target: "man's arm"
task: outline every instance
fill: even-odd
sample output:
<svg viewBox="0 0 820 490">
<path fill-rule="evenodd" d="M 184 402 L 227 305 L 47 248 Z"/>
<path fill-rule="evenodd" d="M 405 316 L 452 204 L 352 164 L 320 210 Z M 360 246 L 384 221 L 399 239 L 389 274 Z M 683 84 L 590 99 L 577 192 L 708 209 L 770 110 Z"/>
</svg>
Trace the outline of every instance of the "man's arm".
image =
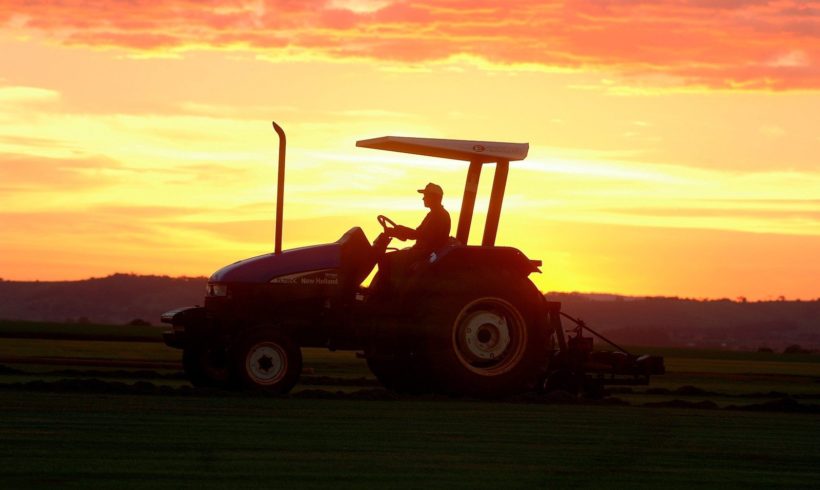
<svg viewBox="0 0 820 490">
<path fill-rule="evenodd" d="M 407 239 L 414 240 L 417 238 L 418 234 L 417 230 L 401 225 L 397 225 L 393 230 L 391 234 L 394 237 L 402 241 L 409 240 Z"/>
</svg>

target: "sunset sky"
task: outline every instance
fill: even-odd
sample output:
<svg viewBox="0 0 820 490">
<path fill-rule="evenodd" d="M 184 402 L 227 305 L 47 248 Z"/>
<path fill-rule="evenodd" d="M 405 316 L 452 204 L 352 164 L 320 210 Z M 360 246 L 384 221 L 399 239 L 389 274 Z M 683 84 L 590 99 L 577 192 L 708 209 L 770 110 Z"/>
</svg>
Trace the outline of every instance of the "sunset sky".
<svg viewBox="0 0 820 490">
<path fill-rule="evenodd" d="M 445 188 L 445 204 L 456 222 L 467 168 L 463 163 L 355 148 L 355 140 L 392 135 L 530 143 L 529 158 L 512 164 L 497 244 L 515 246 L 545 266 L 533 279 L 542 290 L 678 296 L 698 298 L 820 298 L 820 2 L 732 0 L 512 2 L 469 1 L 311 0 L 209 1 L 178 0 L 4 1 L 0 4 L 0 277 L 7 280 L 62 280 L 104 276 L 115 272 L 199 276 L 239 259 L 268 252 L 273 248 L 277 140 L 269 122 L 274 119 L 286 129 L 289 144 L 284 231 L 284 248 L 336 241 L 348 228 L 361 225 L 371 240 L 379 233 L 378 213 L 415 227 L 426 213 L 415 190 L 432 180 Z M 479 243 L 493 170 L 486 168 L 470 242 Z"/>
</svg>

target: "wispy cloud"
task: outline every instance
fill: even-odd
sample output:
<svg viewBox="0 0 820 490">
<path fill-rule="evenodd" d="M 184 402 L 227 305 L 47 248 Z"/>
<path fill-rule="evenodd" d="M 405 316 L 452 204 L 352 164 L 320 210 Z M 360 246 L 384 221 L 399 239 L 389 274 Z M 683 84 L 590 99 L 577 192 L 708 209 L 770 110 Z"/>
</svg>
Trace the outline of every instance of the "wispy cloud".
<svg viewBox="0 0 820 490">
<path fill-rule="evenodd" d="M 0 103 L 7 104 L 14 104 L 18 105 L 36 103 L 46 103 L 58 101 L 60 97 L 59 92 L 42 88 L 23 86 L 0 86 Z"/>
<path fill-rule="evenodd" d="M 820 4 L 792 0 L 764 1 L 700 0 L 671 1 L 521 1 L 508 4 L 486 1 L 431 0 L 423 3 L 406 0 L 361 2 L 352 1 L 226 0 L 207 4 L 185 0 L 120 2 L 111 0 L 98 2 L 71 0 L 57 3 L 8 0 L 0 13 L 0 22 L 14 30 L 34 30 L 67 44 L 109 48 L 121 48 L 144 54 L 162 55 L 192 49 L 254 50 L 266 58 L 312 56 L 342 59 L 359 58 L 416 63 L 468 56 L 502 65 L 571 69 L 594 68 L 608 70 L 626 77 L 650 78 L 654 83 L 740 89 L 820 89 Z"/>
<path fill-rule="evenodd" d="M 119 163 L 106 157 L 62 158 L 54 158 L 0 153 L 0 192 L 52 192 L 56 190 L 87 190 L 94 187 L 100 187 L 110 184 L 113 180 L 112 176 L 106 174 L 101 170 L 120 168 Z"/>
</svg>

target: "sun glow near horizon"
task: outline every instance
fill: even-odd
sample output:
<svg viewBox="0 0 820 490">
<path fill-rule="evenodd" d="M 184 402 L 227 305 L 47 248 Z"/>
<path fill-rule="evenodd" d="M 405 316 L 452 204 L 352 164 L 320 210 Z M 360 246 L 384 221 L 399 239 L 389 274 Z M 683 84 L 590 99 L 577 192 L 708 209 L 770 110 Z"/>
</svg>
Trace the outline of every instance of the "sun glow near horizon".
<svg viewBox="0 0 820 490">
<path fill-rule="evenodd" d="M 504 10 L 458 2 L 472 16 L 453 17 L 453 5 L 380 1 L 318 2 L 312 9 L 272 2 L 226 2 L 218 9 L 178 12 L 157 6 L 114 7 L 83 24 L 74 20 L 89 13 L 82 2 L 64 2 L 61 7 L 13 5 L 0 9 L 0 118 L 0 277 L 7 279 L 79 279 L 119 272 L 197 276 L 244 257 L 269 252 L 272 247 L 277 143 L 269 119 L 282 123 L 289 139 L 284 248 L 334 241 L 351 226 L 362 226 L 371 240 L 378 234 L 377 213 L 415 227 L 425 214 L 415 190 L 431 180 L 445 187 L 445 203 L 456 222 L 467 167 L 460 163 L 356 148 L 355 141 L 387 134 L 531 143 L 528 159 L 512 164 L 498 239 L 544 261 L 544 274 L 533 276 L 540 289 L 696 297 L 817 298 L 820 273 L 820 136 L 812 114 L 820 113 L 819 36 L 789 28 L 798 15 L 790 2 L 775 2 L 780 7 L 700 5 L 715 15 L 705 21 L 695 7 L 664 10 L 663 2 L 608 7 L 535 2 Z M 583 25 L 559 27 L 566 40 L 530 27 L 519 29 L 515 46 L 502 26 L 524 26 L 536 11 L 540 28 L 571 18 Z M 480 236 L 493 173 L 484 171 L 471 239 Z M 638 18 L 633 38 L 591 37 L 584 26 L 622 36 L 613 20 Z M 749 37 L 725 42 L 713 32 L 703 40 L 688 36 L 697 17 L 700 31 L 722 27 Z M 737 18 L 740 14 L 767 22 L 771 31 L 754 33 Z M 645 36 L 656 36 L 657 50 L 630 49 Z M 817 22 L 817 6 L 801 4 L 803 22 Z M 655 25 L 678 19 L 678 31 L 664 36 Z"/>
</svg>

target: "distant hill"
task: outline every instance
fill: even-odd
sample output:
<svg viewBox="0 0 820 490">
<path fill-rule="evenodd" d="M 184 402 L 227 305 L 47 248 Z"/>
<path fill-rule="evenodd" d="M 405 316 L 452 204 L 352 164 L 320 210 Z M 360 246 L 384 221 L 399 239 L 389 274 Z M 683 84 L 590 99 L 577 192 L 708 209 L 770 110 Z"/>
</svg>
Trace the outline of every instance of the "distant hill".
<svg viewBox="0 0 820 490">
<path fill-rule="evenodd" d="M 820 301 L 784 301 L 738 302 L 726 300 L 699 300 L 659 297 L 639 298 L 608 294 L 548 293 L 546 299 L 562 302 L 562 311 L 582 319 L 592 328 L 622 345 L 689 346 L 752 350 L 765 346 L 778 351 L 795 344 L 807 349 L 820 350 Z M 126 324 L 136 320 L 143 320 L 158 326 L 160 314 L 168 310 L 182 306 L 202 304 L 207 279 L 203 277 L 138 276 L 126 274 L 115 274 L 107 277 L 65 282 L 32 282 L 0 281 L 0 319 L 113 324 Z M 568 330 L 572 324 L 565 320 L 564 325 Z"/>
<path fill-rule="evenodd" d="M 208 279 L 203 277 L 187 278 L 173 278 L 165 276 L 141 276 L 125 274 L 115 274 L 110 276 L 77 281 L 39 282 L 0 281 L 0 319 L 111 324 L 124 324 L 140 319 L 155 325 L 160 324 L 159 318 L 162 313 L 173 308 L 189 305 L 202 304 Z"/>
<path fill-rule="evenodd" d="M 547 299 L 561 302 L 563 311 L 574 317 L 583 319 L 589 326 L 617 342 L 632 345 L 683 346 L 710 347 L 749 350 L 766 347 L 778 350 L 796 344 L 805 348 L 820 349 L 820 301 L 777 301 L 741 302 L 726 300 L 700 300 L 660 297 L 639 298 L 608 295 L 589 295 L 578 293 L 547 293 Z"/>
</svg>

